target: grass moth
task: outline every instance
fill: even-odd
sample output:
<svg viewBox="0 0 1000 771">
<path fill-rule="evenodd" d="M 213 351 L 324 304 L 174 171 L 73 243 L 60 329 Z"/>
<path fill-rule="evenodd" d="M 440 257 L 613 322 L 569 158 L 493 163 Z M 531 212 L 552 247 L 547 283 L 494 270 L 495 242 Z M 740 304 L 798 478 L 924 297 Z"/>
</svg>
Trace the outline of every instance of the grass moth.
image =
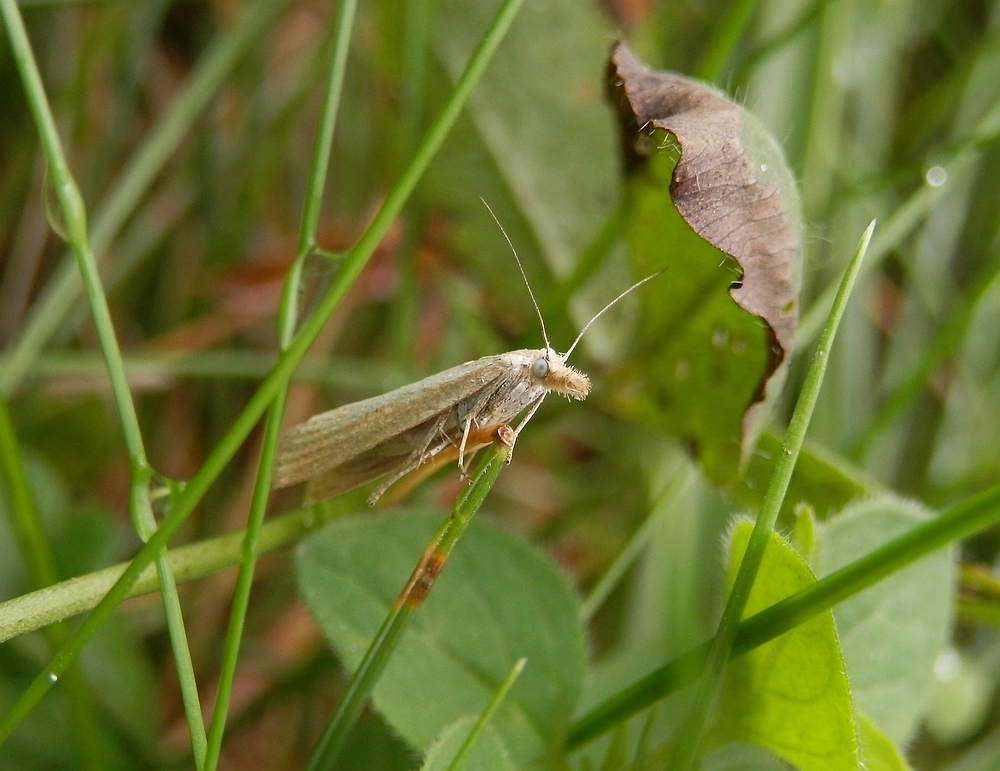
<svg viewBox="0 0 1000 771">
<path fill-rule="evenodd" d="M 287 430 L 280 445 L 273 484 L 276 489 L 312 479 L 306 496 L 309 502 L 327 498 L 383 477 L 368 499 L 370 506 L 396 481 L 430 462 L 457 451 L 459 467 L 465 473 L 467 457 L 489 442 L 497 426 L 508 423 L 527 410 L 514 432 L 514 440 L 549 392 L 583 401 L 592 387 L 587 376 L 565 362 L 589 326 L 624 295 L 659 274 L 651 275 L 625 291 L 590 320 L 565 355 L 557 353 L 549 344 L 540 312 L 539 317 L 545 348 L 512 351 L 467 362 L 385 394 L 346 405 L 315 416 Z M 539 307 L 525 278 L 536 312 Z M 501 229 L 513 252 L 513 246 L 501 225 Z M 518 267 L 525 275 L 515 251 Z"/>
</svg>

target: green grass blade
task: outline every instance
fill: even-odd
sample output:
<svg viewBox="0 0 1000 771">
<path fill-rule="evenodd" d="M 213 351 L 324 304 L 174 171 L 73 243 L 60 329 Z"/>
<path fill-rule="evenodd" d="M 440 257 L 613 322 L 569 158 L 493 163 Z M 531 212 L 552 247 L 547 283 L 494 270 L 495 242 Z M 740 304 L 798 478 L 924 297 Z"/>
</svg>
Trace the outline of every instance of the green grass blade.
<svg viewBox="0 0 1000 771">
<path fill-rule="evenodd" d="M 752 17 L 757 5 L 757 0 L 739 0 L 730 6 L 719 23 L 715 26 L 715 30 L 695 74 L 698 78 L 710 82 L 716 82 L 723 73 L 726 64 L 734 52 Z"/>
<path fill-rule="evenodd" d="M 40 136 L 49 174 L 61 209 L 62 225 L 79 269 L 122 428 L 131 468 L 130 509 L 133 525 L 141 538 L 146 541 L 156 528 L 149 495 L 150 468 L 148 464 L 135 406 L 132 400 L 116 335 L 88 235 L 85 204 L 68 165 L 24 26 L 15 3 L 11 0 L 4 0 L 0 6 L 8 31 L 8 35 L 30 107 Z M 180 682 L 196 760 L 203 759 L 205 735 L 198 694 L 178 597 L 164 552 L 160 551 L 156 556 L 167 623 Z"/>
<path fill-rule="evenodd" d="M 410 163 L 357 244 L 345 257 L 343 268 L 312 314 L 224 436 L 174 501 L 169 512 L 156 532 L 138 552 L 117 581 L 67 642 L 0 721 L 0 744 L 4 741 L 76 657 L 89 639 L 124 598 L 143 570 L 184 522 L 232 457 L 289 378 L 384 236 L 450 129 L 512 21 L 523 0 L 506 0 L 476 49 L 444 108 L 432 125 Z"/>
<path fill-rule="evenodd" d="M 242 55 L 267 31 L 277 15 L 287 5 L 287 0 L 257 0 L 237 24 L 215 42 L 176 98 L 168 112 L 131 159 L 109 196 L 94 212 L 91 239 L 93 252 L 100 256 L 105 253 L 171 156 L 189 132 L 194 121 L 207 106 Z M 5 355 L 0 373 L 0 392 L 8 394 L 16 390 L 33 363 L 69 312 L 82 286 L 73 261 L 68 256 L 51 280 L 31 311 L 12 351 Z"/>
<path fill-rule="evenodd" d="M 834 339 L 873 233 L 875 222 L 865 230 L 844 276 L 794 410 L 784 442 L 745 553 L 731 591 L 716 635 L 712 642 L 704 673 L 688 718 L 680 732 L 670 768 L 677 771 L 686 771 L 693 766 L 717 696 L 721 689 L 723 669 L 730 656 L 737 629 L 782 503 L 817 400 Z"/>
<path fill-rule="evenodd" d="M 380 628 L 351 679 L 339 705 L 316 747 L 308 765 L 308 771 L 319 771 L 332 767 L 381 674 L 392 655 L 412 616 L 420 606 L 433 579 L 444 565 L 455 545 L 482 504 L 506 463 L 511 447 L 498 440 L 482 461 L 470 484 L 462 491 L 449 514 L 431 540 L 409 581 Z"/>
<path fill-rule="evenodd" d="M 940 516 L 887 543 L 875 551 L 829 575 L 807 588 L 745 620 L 739 625 L 729 658 L 741 655 L 795 627 L 803 621 L 870 587 L 888 575 L 920 559 L 935 550 L 995 525 L 1000 519 L 1000 484 L 982 492 L 943 512 Z M 711 643 L 709 641 L 694 648 L 629 686 L 576 721 L 568 732 L 566 746 L 570 750 L 579 747 L 633 715 L 694 681 L 703 670 Z"/>
<path fill-rule="evenodd" d="M 218 689 L 208 737 L 208 752 L 204 768 L 214 771 L 219 760 L 239 651 L 254 576 L 259 538 L 266 513 L 288 386 L 287 381 L 279 390 L 267 415 L 260 461 L 253 494 L 227 632 L 223 645 Z M 278 312 L 278 334 L 282 347 L 287 347 L 293 339 L 297 320 L 297 299 L 299 295 L 302 265 L 315 241 L 333 139 L 340 105 L 347 59 L 357 0 L 341 0 L 338 16 L 336 38 L 332 51 L 329 77 L 309 180 L 301 226 L 298 252 L 286 279 Z"/>
<path fill-rule="evenodd" d="M 519 676 L 527 662 L 527 658 L 521 658 L 515 664 L 503 682 L 499 686 L 490 702 L 477 719 L 471 730 L 448 767 L 448 771 L 460 771 L 464 766 L 465 761 L 492 717 Z"/>
</svg>

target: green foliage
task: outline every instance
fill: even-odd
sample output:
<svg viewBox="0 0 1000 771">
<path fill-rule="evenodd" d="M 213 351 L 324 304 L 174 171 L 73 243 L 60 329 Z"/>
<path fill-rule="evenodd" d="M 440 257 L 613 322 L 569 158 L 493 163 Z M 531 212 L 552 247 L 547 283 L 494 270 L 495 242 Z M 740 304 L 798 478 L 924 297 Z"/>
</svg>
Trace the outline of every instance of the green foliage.
<svg viewBox="0 0 1000 771">
<path fill-rule="evenodd" d="M 507 752 L 517 765 L 539 761 L 565 729 L 578 697 L 584 662 L 583 634 L 576 622 L 576 603 L 568 586 L 549 561 L 522 541 L 479 522 L 466 533 L 427 600 L 400 641 L 398 651 L 373 692 L 376 706 L 398 733 L 414 748 L 426 748 L 456 719 L 485 709 L 493 692 L 521 656 L 530 663 L 491 722 Z M 355 669 L 441 517 L 436 512 L 402 512 L 374 517 L 344 518 L 303 543 L 298 558 L 299 581 L 305 601 L 348 670 Z"/>
<path fill-rule="evenodd" d="M 286 424 L 484 355 L 542 344 L 536 316 L 505 242 L 479 198 L 491 204 L 522 258 L 553 346 L 563 351 L 594 312 L 640 277 L 670 267 L 599 319 L 572 357 L 595 385 L 586 403 L 549 399 L 526 427 L 482 511 L 495 524 L 474 523 L 411 623 L 337 763 L 337 769 L 446 769 L 521 654 L 527 667 L 474 741 L 465 768 L 663 769 L 670 761 L 720 612 L 740 539 L 782 456 L 782 437 L 844 266 L 868 221 L 879 219 L 864 271 L 833 349 L 819 402 L 778 519 L 750 599 L 751 611 L 822 582 L 873 551 L 895 572 L 787 629 L 771 615 L 755 628 L 757 647 L 728 664 L 723 700 L 702 715 L 713 728 L 697 754 L 704 770 L 852 767 L 855 742 L 866 769 L 996 768 L 1000 761 L 994 715 L 998 644 L 997 515 L 1000 343 L 1000 154 L 1000 5 L 994 0 L 644 3 L 526 0 L 505 36 L 492 24 L 502 0 L 361 0 L 344 48 L 334 43 L 335 16 L 348 5 L 262 0 L 241 4 L 1 3 L 0 204 L 0 446 L 0 738 L 0 769 L 214 768 L 199 715 L 230 699 L 220 766 L 305 768 L 344 692 L 339 677 L 314 675 L 333 654 L 344 672 L 354 669 L 462 482 L 454 465 L 414 489 L 412 511 L 372 517 L 353 493 L 264 525 L 260 550 L 283 547 L 336 520 L 302 543 L 296 572 L 286 550 L 261 562 L 234 541 L 267 504 L 269 480 L 253 481 L 274 456 L 275 421 L 259 451 L 255 426 L 289 384 Z M 709 206 L 698 228 L 677 200 L 682 125 L 620 134 L 620 105 L 606 100 L 608 48 L 622 37 L 650 67 L 714 80 L 742 116 L 733 146 L 753 159 L 755 181 L 781 189 L 781 218 L 799 246 L 785 267 L 800 325 L 784 329 L 735 304 L 739 246 L 771 240 L 737 237 L 721 246 L 698 229 L 721 220 Z M 94 609 L 100 570 L 135 552 L 149 565 L 169 538 L 178 592 L 166 574 L 141 584 L 165 597 L 105 601 L 96 615 L 22 632 L 5 600 L 26 602 L 44 623 Z M 312 155 L 334 51 L 347 63 L 328 169 Z M 453 92 L 487 31 L 500 45 L 468 95 Z M 956 548 L 938 549 L 940 532 L 968 514 L 962 557 L 986 566 L 955 575 Z M 295 298 L 300 307 L 297 344 L 275 326 Z M 243 578 L 234 603 L 225 567 L 241 561 Z M 275 514 L 296 507 L 295 492 L 270 495 Z M 436 140 L 418 151 L 427 128 L 444 115 Z M 83 581 L 36 593 L 55 576 Z M 581 611 L 574 595 L 597 589 Z M 747 411 L 766 392 L 768 410 Z M 704 153 L 709 169 L 728 154 Z"/>
<path fill-rule="evenodd" d="M 787 524 L 793 521 L 794 508 L 803 504 L 811 507 L 822 520 L 860 496 L 866 495 L 875 488 L 874 482 L 861 476 L 860 470 L 843 462 L 814 444 L 806 444 L 800 455 L 783 504 L 782 521 Z M 761 436 L 742 476 L 730 489 L 733 495 L 747 506 L 753 508 L 759 506 L 775 463 L 781 452 L 781 440 L 772 433 L 766 431 Z"/>
<path fill-rule="evenodd" d="M 784 771 L 788 770 L 788 765 L 758 745 L 738 743 L 731 743 L 722 748 L 711 753 L 704 759 L 703 768 L 707 771 Z"/>
<path fill-rule="evenodd" d="M 908 771 L 910 767 L 901 756 L 900 752 L 890 739 L 880 732 L 873 722 L 860 710 L 856 710 L 855 715 L 861 756 L 864 758 L 865 768 L 874 771 Z"/>
<path fill-rule="evenodd" d="M 737 307 L 725 290 L 741 275 L 731 258 L 695 234 L 675 210 L 668 190 L 677 152 L 666 133 L 657 131 L 649 140 L 652 146 L 664 146 L 668 149 L 650 160 L 641 175 L 630 177 L 627 233 L 631 253 L 640 274 L 668 265 L 669 300 L 660 289 L 646 289 L 647 302 L 643 330 L 644 345 L 627 367 L 619 387 L 624 411 L 639 420 L 660 426 L 696 449 L 709 476 L 722 482 L 731 479 L 741 463 L 742 417 L 758 391 L 770 341 L 758 319 Z M 648 385 L 632 384 L 639 376 L 628 371 L 639 372 Z"/>
<path fill-rule="evenodd" d="M 927 705 L 933 681 L 934 662 L 950 637 L 953 616 L 954 556 L 950 550 L 941 550 L 910 566 L 838 606 L 834 613 L 855 703 L 896 745 L 903 746 L 912 739 Z M 927 520 L 930 513 L 909 501 L 889 497 L 862 501 L 846 508 L 823 526 L 820 550 L 821 574 L 834 571 Z"/>
<path fill-rule="evenodd" d="M 851 692 L 831 613 L 817 616 L 783 636 L 730 663 L 716 730 L 719 740 L 742 741 L 763 746 L 802 771 L 850 769 L 859 767 L 858 742 L 854 723 Z M 745 610 L 748 617 L 816 581 L 806 564 L 785 541 L 773 534 Z M 729 582 L 734 579 L 752 529 L 751 523 L 738 521 L 730 537 Z"/>
<path fill-rule="evenodd" d="M 126 747 L 152 748 L 160 728 L 156 708 L 157 684 L 147 656 L 133 630 L 121 619 L 114 619 L 102 629 L 80 659 L 80 672 L 93 689 L 94 699 L 104 719 L 102 724 L 92 726 L 94 740 L 110 768 L 129 768 Z M 66 488 L 52 467 L 32 454 L 25 457 L 26 474 L 53 549 L 60 577 L 72 577 L 103 566 L 121 554 L 121 544 L 107 511 L 72 510 Z M 73 693 L 59 691 L 41 709 L 33 713 L 0 753 L 0 769 L 34 768 L 37 764 L 70 767 L 80 764 L 78 741 L 74 735 L 75 708 Z M 1 660 L 7 676 L 3 679 L 0 709 L 5 712 L 28 683 L 34 671 L 46 663 L 49 653 L 41 633 L 36 632 L 5 643 Z M 11 517 L 10 505 L 4 494 L 0 494 L 0 544 L 4 549 L 0 587 L 5 596 L 17 596 L 28 588 L 21 557 L 15 551 L 16 540 L 8 527 Z"/>
<path fill-rule="evenodd" d="M 475 723 L 475 719 L 471 716 L 457 720 L 445 729 L 438 740 L 428 748 L 421 771 L 445 771 L 450 768 L 459 750 Z M 512 771 L 518 767 L 512 760 L 499 735 L 488 727 L 481 739 L 475 746 L 462 767 L 471 771 L 479 770 L 484 771 Z"/>
</svg>

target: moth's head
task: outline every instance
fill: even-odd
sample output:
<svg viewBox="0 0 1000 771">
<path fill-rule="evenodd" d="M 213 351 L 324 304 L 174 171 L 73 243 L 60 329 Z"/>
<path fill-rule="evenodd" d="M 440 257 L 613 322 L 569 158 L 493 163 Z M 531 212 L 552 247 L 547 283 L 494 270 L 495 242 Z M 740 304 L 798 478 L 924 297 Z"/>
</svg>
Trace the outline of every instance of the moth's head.
<svg viewBox="0 0 1000 771">
<path fill-rule="evenodd" d="M 529 365 L 529 370 L 533 381 L 549 390 L 570 398 L 581 400 L 585 399 L 591 390 L 591 384 L 588 377 L 583 373 L 564 363 L 564 357 L 551 349 L 543 349 L 537 353 Z"/>
</svg>

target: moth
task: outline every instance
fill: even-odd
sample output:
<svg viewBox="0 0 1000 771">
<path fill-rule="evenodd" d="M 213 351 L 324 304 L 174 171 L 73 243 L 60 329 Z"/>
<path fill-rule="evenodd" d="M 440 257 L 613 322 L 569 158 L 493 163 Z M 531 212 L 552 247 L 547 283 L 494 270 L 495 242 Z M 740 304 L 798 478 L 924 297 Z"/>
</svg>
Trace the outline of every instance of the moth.
<svg viewBox="0 0 1000 771">
<path fill-rule="evenodd" d="M 385 478 L 367 499 L 372 505 L 393 483 L 452 447 L 458 449 L 460 467 L 465 470 L 465 458 L 490 441 L 491 428 L 508 423 L 525 410 L 529 410 L 515 431 L 514 439 L 550 391 L 575 399 L 585 399 L 592 387 L 586 375 L 565 364 L 565 358 L 549 348 L 519 350 L 467 362 L 383 395 L 353 403 L 317 415 L 287 431 L 279 452 L 274 487 L 282 487 L 312 478 L 308 494 L 310 502 L 335 495 L 384 476 Z"/>
<path fill-rule="evenodd" d="M 393 483 L 449 451 L 457 450 L 459 469 L 466 474 L 466 459 L 489 442 L 495 429 L 527 411 L 514 432 L 514 440 L 550 392 L 583 401 L 592 387 L 587 375 L 565 363 L 588 327 L 619 299 L 658 274 L 647 277 L 616 298 L 591 319 L 565 354 L 558 354 L 549 344 L 542 317 L 513 245 L 501 225 L 501 231 L 512 250 L 539 317 L 545 348 L 518 350 L 470 361 L 393 391 L 318 414 L 285 432 L 279 450 L 273 485 L 276 489 L 311 479 L 306 502 L 314 502 L 383 478 L 367 499 L 372 506 Z"/>
</svg>

